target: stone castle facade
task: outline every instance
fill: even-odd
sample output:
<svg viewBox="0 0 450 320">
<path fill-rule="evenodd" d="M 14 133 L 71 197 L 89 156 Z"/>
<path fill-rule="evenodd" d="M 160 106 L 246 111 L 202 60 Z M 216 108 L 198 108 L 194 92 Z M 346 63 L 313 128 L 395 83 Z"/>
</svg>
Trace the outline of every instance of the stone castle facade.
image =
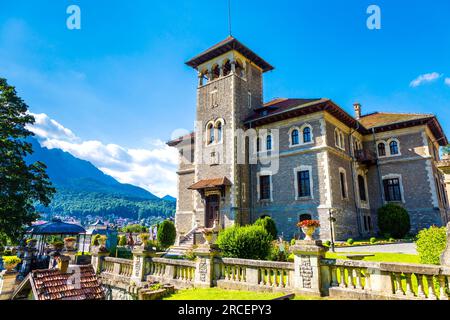
<svg viewBox="0 0 450 320">
<path fill-rule="evenodd" d="M 428 114 L 409 114 L 377 113 L 361 115 L 361 104 L 354 104 L 355 116 L 351 116 L 330 99 L 279 99 L 263 103 L 263 74 L 274 68 L 232 36 L 224 40 L 186 63 L 198 71 L 198 82 L 195 132 L 167 143 L 179 149 L 178 196 L 176 215 L 176 225 L 179 235 L 185 235 L 200 227 L 211 227 L 215 224 L 223 228 L 235 224 L 248 224 L 265 215 L 271 216 L 286 239 L 301 235 L 296 225 L 298 221 L 309 218 L 320 220 L 321 227 L 318 231 L 322 239 L 330 239 L 332 228 L 336 239 L 343 240 L 349 237 L 363 237 L 377 233 L 377 209 L 390 201 L 405 206 L 410 215 L 413 232 L 432 225 L 445 225 L 448 220 L 448 202 L 443 176 L 436 166 L 439 159 L 439 147 L 448 144 L 447 139 L 436 117 Z M 332 226 L 329 219 L 331 215 L 336 219 Z"/>
</svg>

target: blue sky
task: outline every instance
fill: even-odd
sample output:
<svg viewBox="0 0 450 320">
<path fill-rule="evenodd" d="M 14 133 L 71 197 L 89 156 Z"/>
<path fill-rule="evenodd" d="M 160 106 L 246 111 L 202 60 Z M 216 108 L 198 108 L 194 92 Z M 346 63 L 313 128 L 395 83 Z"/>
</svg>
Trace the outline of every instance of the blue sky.
<svg viewBox="0 0 450 320">
<path fill-rule="evenodd" d="M 150 150 L 173 158 L 161 143 L 169 139 L 176 128 L 192 129 L 194 123 L 196 91 L 196 73 L 183 63 L 228 35 L 227 0 L 165 1 L 136 0 L 132 1 L 95 0 L 22 0 L 2 1 L 0 15 L 0 76 L 7 78 L 29 105 L 32 113 L 48 115 L 44 120 L 70 130 L 79 149 L 84 142 L 96 142 L 105 147 L 117 161 L 122 151 L 129 155 L 129 150 Z M 450 77 L 450 2 L 446 0 L 423 1 L 419 0 L 372 1 L 358 0 L 337 1 L 331 0 L 278 1 L 232 0 L 233 35 L 275 66 L 275 70 L 266 74 L 264 87 L 265 101 L 277 97 L 308 98 L 328 97 L 351 113 L 355 100 L 363 104 L 363 113 L 376 111 L 432 113 L 437 114 L 446 132 L 450 132 L 450 123 L 447 116 L 450 105 L 450 80 L 446 86 L 445 80 Z M 82 30 L 68 30 L 66 26 L 66 8 L 73 4 L 81 6 Z M 382 30 L 373 30 L 366 28 L 366 9 L 371 3 L 381 7 Z M 86 154 L 85 158 L 114 175 L 122 175 L 122 180 L 134 183 L 138 180 L 127 180 L 125 172 L 91 157 L 92 150 L 76 150 L 75 155 Z M 139 184 L 162 195 L 165 191 L 174 194 L 173 187 L 158 188 L 155 181 Z M 412 81 L 425 74 L 417 86 L 411 86 Z M 170 172 L 175 167 L 163 167 Z"/>
</svg>

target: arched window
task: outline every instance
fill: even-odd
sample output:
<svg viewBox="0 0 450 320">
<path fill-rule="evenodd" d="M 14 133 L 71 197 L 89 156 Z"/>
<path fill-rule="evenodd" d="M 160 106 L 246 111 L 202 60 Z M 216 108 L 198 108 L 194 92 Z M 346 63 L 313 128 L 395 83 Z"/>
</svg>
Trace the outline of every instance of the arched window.
<svg viewBox="0 0 450 320">
<path fill-rule="evenodd" d="M 363 176 L 362 175 L 358 175 L 358 182 L 359 190 L 360 200 L 363 201 L 367 201 L 366 190 L 365 184 L 365 180 Z"/>
<path fill-rule="evenodd" d="M 291 134 L 291 139 L 292 145 L 298 145 L 299 143 L 299 131 L 296 129 L 294 129 Z"/>
<path fill-rule="evenodd" d="M 305 127 L 303 130 L 303 141 L 304 143 L 308 143 L 311 142 L 311 128 L 309 127 Z"/>
<path fill-rule="evenodd" d="M 231 65 L 230 60 L 227 60 L 223 65 L 223 75 L 226 76 L 230 74 L 231 70 Z"/>
<path fill-rule="evenodd" d="M 268 151 L 272 150 L 272 137 L 269 133 L 269 135 L 267 135 L 266 142 L 266 150 Z"/>
<path fill-rule="evenodd" d="M 391 141 L 389 145 L 390 149 L 390 154 L 393 155 L 398 155 L 399 153 L 398 142 L 394 140 L 395 141 Z"/>
<path fill-rule="evenodd" d="M 217 65 L 215 65 L 212 70 L 212 80 L 218 79 L 220 76 L 220 67 Z"/>
<path fill-rule="evenodd" d="M 343 148 L 343 135 L 337 128 L 335 131 L 335 145 L 339 148 Z"/>
<path fill-rule="evenodd" d="M 382 156 L 386 156 L 386 147 L 384 143 L 382 142 L 378 144 L 378 155 L 382 157 Z"/>
<path fill-rule="evenodd" d="M 210 144 L 214 142 L 214 131 L 213 124 L 209 124 L 207 128 L 208 138 L 209 138 L 208 140 L 208 144 Z"/>
<path fill-rule="evenodd" d="M 223 132 L 222 123 L 223 122 L 219 121 L 216 126 L 217 132 L 217 138 L 218 142 L 222 142 L 222 138 Z"/>
</svg>

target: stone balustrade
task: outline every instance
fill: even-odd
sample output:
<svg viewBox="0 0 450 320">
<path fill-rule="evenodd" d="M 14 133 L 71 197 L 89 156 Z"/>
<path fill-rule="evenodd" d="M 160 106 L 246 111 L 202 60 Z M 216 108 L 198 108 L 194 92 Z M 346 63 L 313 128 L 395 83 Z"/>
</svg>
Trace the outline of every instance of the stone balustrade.
<svg viewBox="0 0 450 320">
<path fill-rule="evenodd" d="M 148 258 L 146 261 L 145 272 L 147 281 L 156 281 L 168 284 L 172 284 L 181 287 L 193 287 L 195 278 L 196 264 L 194 261 L 160 258 Z"/>
<path fill-rule="evenodd" d="M 386 299 L 412 299 L 449 300 L 449 285 L 450 277 L 449 273 L 450 269 L 447 267 L 428 265 L 396 263 L 384 263 L 374 262 L 322 259 L 321 262 L 321 276 L 324 281 L 323 285 L 329 292 L 330 296 L 349 298 Z"/>
<path fill-rule="evenodd" d="M 292 291 L 293 287 L 294 263 L 278 262 L 265 261 L 241 259 L 227 258 L 218 258 L 215 262 L 217 270 L 216 275 L 215 273 L 217 286 L 230 289 L 239 289 L 263 291 Z"/>
<path fill-rule="evenodd" d="M 124 259 L 119 258 L 105 257 L 103 263 L 102 261 L 101 272 L 104 273 L 108 273 L 115 276 L 120 276 L 125 278 L 129 278 L 132 276 L 133 266 L 133 262 L 132 260 Z"/>
</svg>

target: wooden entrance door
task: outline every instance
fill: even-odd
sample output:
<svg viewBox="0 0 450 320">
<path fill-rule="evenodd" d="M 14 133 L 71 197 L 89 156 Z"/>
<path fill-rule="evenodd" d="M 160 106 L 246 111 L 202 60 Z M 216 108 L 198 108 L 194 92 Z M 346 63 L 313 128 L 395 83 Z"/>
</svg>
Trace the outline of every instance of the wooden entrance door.
<svg viewBox="0 0 450 320">
<path fill-rule="evenodd" d="M 207 197 L 206 196 L 206 201 L 205 222 L 205 227 L 210 228 L 212 228 L 214 224 L 214 221 L 218 219 L 219 218 L 220 198 L 218 195 L 212 195 Z"/>
</svg>

